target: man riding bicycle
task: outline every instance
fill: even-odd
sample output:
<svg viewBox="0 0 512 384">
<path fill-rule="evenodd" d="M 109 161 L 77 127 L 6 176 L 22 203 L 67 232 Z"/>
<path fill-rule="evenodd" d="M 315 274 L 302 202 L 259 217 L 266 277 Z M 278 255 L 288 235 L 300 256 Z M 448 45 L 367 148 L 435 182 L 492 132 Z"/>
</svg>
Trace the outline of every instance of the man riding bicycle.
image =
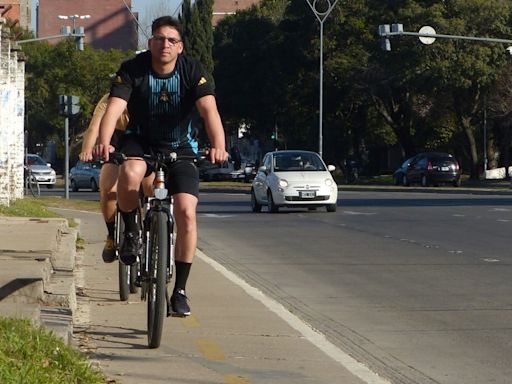
<svg viewBox="0 0 512 384">
<path fill-rule="evenodd" d="M 176 152 L 179 157 L 197 155 L 198 144 L 194 134 L 194 115 L 197 111 L 203 120 L 211 146 L 208 156 L 211 163 L 221 163 L 227 159 L 224 130 L 216 104 L 213 81 L 200 62 L 183 55 L 182 29 L 179 21 L 169 16 L 164 16 L 154 20 L 152 24 L 152 35 L 148 42 L 149 50 L 122 64 L 112 85 L 108 106 L 100 127 L 100 141 L 98 148 L 107 162 L 111 150 L 109 144 L 117 120 L 125 108 L 129 110 L 130 119 L 121 151 L 130 158 L 120 167 L 118 182 L 118 204 L 125 222 L 125 240 L 119 257 L 126 264 L 133 264 L 140 251 L 140 241 L 136 217 L 140 184 L 144 176 L 155 170 L 141 158 L 143 154 L 159 152 L 163 153 Z M 177 229 L 176 256 L 176 280 L 169 307 L 175 315 L 185 316 L 190 314 L 185 288 L 197 244 L 196 212 L 199 189 L 199 175 L 195 164 L 189 160 L 180 160 L 169 165 L 167 185 L 174 199 L 174 213 Z"/>
</svg>

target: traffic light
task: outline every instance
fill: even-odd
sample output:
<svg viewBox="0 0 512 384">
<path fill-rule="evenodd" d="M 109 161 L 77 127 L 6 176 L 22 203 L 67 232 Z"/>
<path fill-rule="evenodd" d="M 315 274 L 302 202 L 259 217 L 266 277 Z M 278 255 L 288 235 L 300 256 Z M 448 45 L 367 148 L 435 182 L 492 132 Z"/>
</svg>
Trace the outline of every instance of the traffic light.
<svg viewBox="0 0 512 384">
<path fill-rule="evenodd" d="M 80 98 L 77 96 L 59 95 L 59 114 L 64 116 L 68 116 L 77 114 L 80 112 L 80 108 L 79 104 Z"/>
</svg>

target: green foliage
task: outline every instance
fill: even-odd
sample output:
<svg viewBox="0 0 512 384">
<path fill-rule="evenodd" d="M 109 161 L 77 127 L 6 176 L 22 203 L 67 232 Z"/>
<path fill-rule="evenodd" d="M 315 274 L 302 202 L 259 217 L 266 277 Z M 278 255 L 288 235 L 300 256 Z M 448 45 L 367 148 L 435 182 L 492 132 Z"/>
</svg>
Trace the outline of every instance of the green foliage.
<svg viewBox="0 0 512 384">
<path fill-rule="evenodd" d="M 86 358 L 77 351 L 64 344 L 62 340 L 43 328 L 35 327 L 27 320 L 0 317 L 0 382 L 5 383 L 49 384 L 62 383 L 100 384 L 105 382 L 105 378 L 99 371 L 92 368 Z"/>
<path fill-rule="evenodd" d="M 213 72 L 214 67 L 212 55 L 213 43 L 213 29 L 211 20 L 213 9 L 213 0 L 196 0 L 192 6 L 188 0 L 183 2 L 182 7 L 182 12 L 180 19 L 183 25 L 184 35 L 185 50 L 187 54 L 199 60 L 205 67 L 209 73 Z"/>
<path fill-rule="evenodd" d="M 26 67 L 26 85 L 25 89 L 27 122 L 26 128 L 29 132 L 29 150 L 33 150 L 36 143 L 44 143 L 52 137 L 57 142 L 63 143 L 64 118 L 58 115 L 58 95 L 75 95 L 80 97 L 80 103 L 81 111 L 80 115 L 71 119 L 70 128 L 70 140 L 73 144 L 77 136 L 86 129 L 95 105 L 101 96 L 109 90 L 111 75 L 115 73 L 122 61 L 128 58 L 131 53 L 127 53 L 117 50 L 104 51 L 86 46 L 84 51 L 77 51 L 74 39 L 67 39 L 55 45 L 51 45 L 46 42 L 38 42 L 28 43 L 23 46 L 23 51 L 27 58 Z"/>
</svg>

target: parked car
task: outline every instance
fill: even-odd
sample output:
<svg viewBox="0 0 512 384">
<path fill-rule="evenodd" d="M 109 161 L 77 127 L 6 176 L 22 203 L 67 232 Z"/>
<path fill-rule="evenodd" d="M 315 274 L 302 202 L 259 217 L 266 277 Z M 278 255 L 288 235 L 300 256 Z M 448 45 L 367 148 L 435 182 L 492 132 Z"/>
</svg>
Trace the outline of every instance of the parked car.
<svg viewBox="0 0 512 384">
<path fill-rule="evenodd" d="M 78 161 L 75 166 L 71 169 L 69 173 L 70 185 L 72 191 L 76 192 L 80 189 L 90 189 L 94 192 L 98 191 L 99 187 L 100 172 L 101 168 L 101 163 L 97 162 L 86 162 Z"/>
<path fill-rule="evenodd" d="M 403 185 L 404 177 L 410 164 L 414 157 L 411 157 L 404 161 L 399 168 L 395 171 L 393 175 L 393 179 L 394 185 Z"/>
<path fill-rule="evenodd" d="M 453 155 L 447 153 L 431 152 L 421 153 L 413 157 L 406 169 L 402 177 L 402 183 L 405 187 L 411 184 L 418 183 L 425 187 L 431 185 L 437 185 L 445 183 L 449 183 L 456 187 L 460 186 L 461 178 L 461 172 L 459 164 Z"/>
<path fill-rule="evenodd" d="M 26 154 L 25 159 L 25 166 L 29 168 L 39 184 L 48 186 L 46 188 L 53 188 L 55 184 L 56 180 L 56 174 L 55 170 L 51 166 L 51 164 L 43 160 L 39 155 L 35 154 Z"/>
<path fill-rule="evenodd" d="M 272 151 L 265 155 L 251 186 L 251 207 L 253 212 L 260 212 L 263 204 L 267 206 L 269 212 L 278 212 L 280 207 L 299 207 L 310 208 L 325 207 L 328 212 L 335 212 L 337 207 L 338 187 L 331 174 L 336 168 L 332 165 L 326 166 L 320 156 L 314 152 L 298 150 Z"/>
</svg>

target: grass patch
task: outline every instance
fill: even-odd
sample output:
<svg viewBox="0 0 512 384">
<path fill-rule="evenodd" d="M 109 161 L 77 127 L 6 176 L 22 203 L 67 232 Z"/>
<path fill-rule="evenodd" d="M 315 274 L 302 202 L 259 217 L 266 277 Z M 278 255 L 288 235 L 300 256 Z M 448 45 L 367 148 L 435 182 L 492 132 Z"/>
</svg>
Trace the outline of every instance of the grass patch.
<svg viewBox="0 0 512 384">
<path fill-rule="evenodd" d="M 94 212 L 100 212 L 99 201 L 91 201 L 71 199 L 66 199 L 62 197 L 43 197 L 39 198 L 25 197 L 24 198 L 16 200 L 9 205 L 11 206 L 0 205 L 0 216 L 21 217 L 54 218 L 58 218 L 62 216 L 48 209 L 48 207 L 64 208 L 89 211 Z M 70 227 L 76 227 L 74 220 L 69 220 Z"/>
<path fill-rule="evenodd" d="M 87 359 L 79 352 L 66 345 L 63 341 L 52 333 L 40 327 L 35 327 L 29 320 L 16 319 L 0 317 L 0 382 L 7 384 L 11 383 L 44 384 L 66 383 L 95 384 L 105 384 L 105 378 L 100 371 L 92 367 Z"/>
<path fill-rule="evenodd" d="M 61 216 L 47 209 L 47 207 L 43 204 L 41 199 L 38 199 L 30 197 L 25 197 L 25 198 L 16 200 L 8 206 L 0 205 L 0 216 L 19 217 L 27 217 L 50 218 L 56 218 Z"/>
</svg>

